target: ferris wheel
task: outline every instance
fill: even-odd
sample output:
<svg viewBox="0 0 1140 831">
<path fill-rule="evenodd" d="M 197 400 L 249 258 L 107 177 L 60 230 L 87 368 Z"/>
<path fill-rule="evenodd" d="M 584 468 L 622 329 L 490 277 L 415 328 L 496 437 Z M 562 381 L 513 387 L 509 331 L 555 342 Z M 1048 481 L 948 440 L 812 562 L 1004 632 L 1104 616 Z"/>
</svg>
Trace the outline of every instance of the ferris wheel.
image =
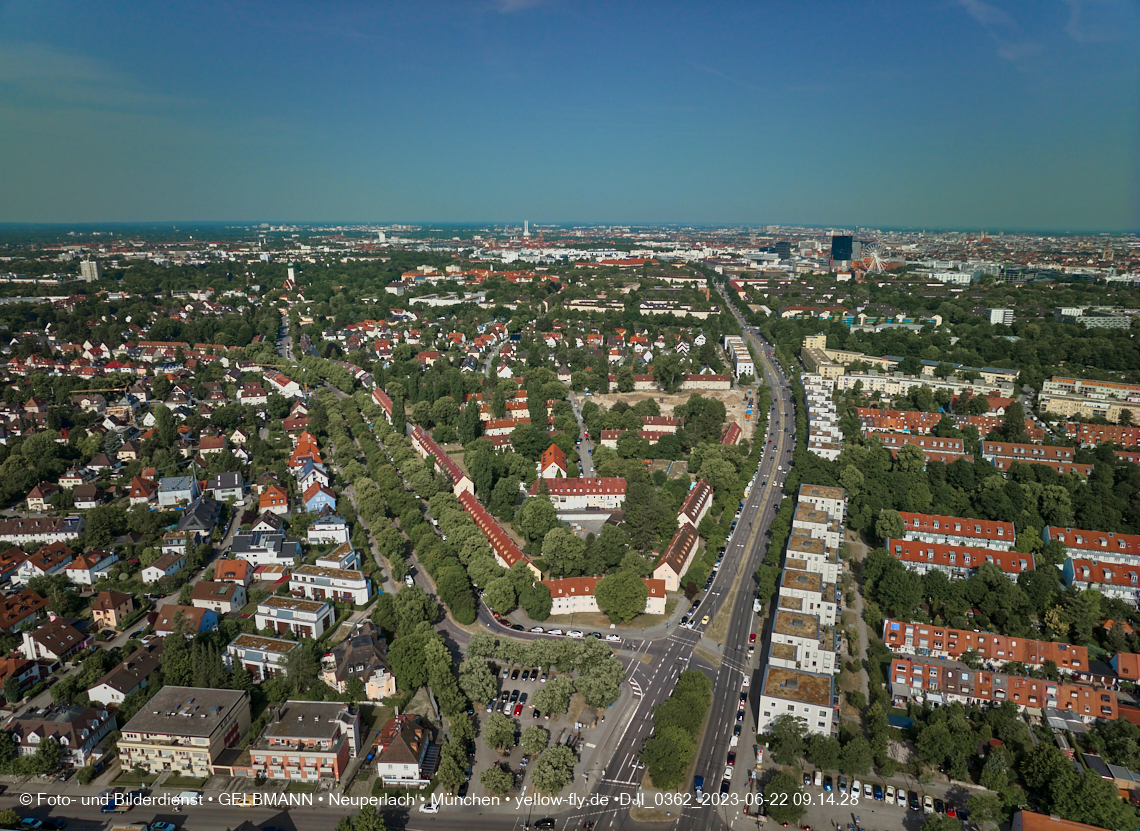
<svg viewBox="0 0 1140 831">
<path fill-rule="evenodd" d="M 864 261 L 866 265 L 866 269 L 868 273 L 882 273 L 886 270 L 885 255 L 885 248 L 877 241 L 871 241 L 863 247 L 862 252 Z"/>
</svg>

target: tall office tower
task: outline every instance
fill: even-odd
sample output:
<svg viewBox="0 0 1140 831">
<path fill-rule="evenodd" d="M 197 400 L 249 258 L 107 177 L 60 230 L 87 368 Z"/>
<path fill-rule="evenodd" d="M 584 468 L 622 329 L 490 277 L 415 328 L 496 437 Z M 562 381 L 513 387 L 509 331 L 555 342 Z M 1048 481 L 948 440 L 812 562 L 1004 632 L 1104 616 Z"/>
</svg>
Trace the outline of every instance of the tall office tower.
<svg viewBox="0 0 1140 831">
<path fill-rule="evenodd" d="M 529 222 L 527 219 L 524 223 L 524 230 L 523 237 L 530 237 L 529 228 Z"/>
<path fill-rule="evenodd" d="M 845 261 L 850 262 L 853 258 L 853 236 L 844 235 L 842 236 L 832 236 L 831 258 L 836 261 Z"/>
<path fill-rule="evenodd" d="M 98 261 L 90 260 L 85 260 L 80 262 L 80 275 L 83 280 L 87 282 L 94 282 L 99 280 L 102 275 L 101 265 Z"/>
</svg>

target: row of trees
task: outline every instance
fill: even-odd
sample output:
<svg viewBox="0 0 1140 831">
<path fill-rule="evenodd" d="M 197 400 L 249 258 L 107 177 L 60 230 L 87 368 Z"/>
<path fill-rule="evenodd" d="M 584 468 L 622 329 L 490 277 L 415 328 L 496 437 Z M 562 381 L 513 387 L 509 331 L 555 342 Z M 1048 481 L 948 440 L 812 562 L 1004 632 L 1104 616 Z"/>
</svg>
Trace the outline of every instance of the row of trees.
<svg viewBox="0 0 1140 831">
<path fill-rule="evenodd" d="M 674 789 L 680 784 L 691 762 L 711 700 L 712 682 L 703 672 L 688 670 L 680 674 L 671 696 L 655 707 L 653 713 L 653 735 L 644 743 L 640 758 L 647 769 L 654 787 L 665 790 Z"/>
</svg>

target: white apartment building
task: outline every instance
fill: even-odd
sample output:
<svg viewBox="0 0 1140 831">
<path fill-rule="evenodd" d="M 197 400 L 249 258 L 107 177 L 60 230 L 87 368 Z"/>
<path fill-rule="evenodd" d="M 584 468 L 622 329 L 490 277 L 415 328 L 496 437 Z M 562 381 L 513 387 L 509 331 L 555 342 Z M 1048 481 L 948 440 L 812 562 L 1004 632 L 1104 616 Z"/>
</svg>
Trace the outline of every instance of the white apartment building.
<svg viewBox="0 0 1140 831">
<path fill-rule="evenodd" d="M 842 538 L 842 524 L 837 520 L 833 519 L 825 513 L 807 504 L 798 504 L 793 517 L 792 529 L 794 534 L 805 536 L 824 541 L 827 546 L 838 549 Z"/>
<path fill-rule="evenodd" d="M 787 564 L 795 561 L 804 563 L 800 568 L 820 574 L 824 582 L 833 584 L 837 583 L 839 571 L 838 551 L 837 547 L 828 546 L 824 540 L 803 536 L 794 531 L 787 542 Z"/>
<path fill-rule="evenodd" d="M 335 620 L 335 614 L 329 603 L 290 597 L 272 596 L 259 604 L 255 617 L 256 626 L 259 631 L 268 628 L 282 634 L 293 634 L 299 638 L 319 639 Z"/>
<path fill-rule="evenodd" d="M 756 367 L 746 343 L 741 336 L 729 335 L 724 337 L 724 348 L 727 355 L 732 360 L 736 377 L 748 376 L 757 377 Z"/>
<path fill-rule="evenodd" d="M 371 594 L 370 579 L 361 571 L 310 565 L 295 568 L 290 578 L 289 588 L 291 593 L 316 601 L 333 600 L 352 603 L 356 605 L 366 605 Z"/>
<path fill-rule="evenodd" d="M 626 482 L 624 478 L 563 478 L 559 479 L 537 479 L 530 489 L 529 494 L 533 496 L 537 493 L 541 482 L 545 484 L 551 501 L 557 511 L 596 510 L 616 510 L 621 508 L 625 498 Z"/>
<path fill-rule="evenodd" d="M 824 513 L 832 519 L 842 522 L 844 518 L 845 504 L 844 488 L 815 485 L 801 484 L 797 496 L 797 501 L 799 505 L 807 504 Z"/>
<path fill-rule="evenodd" d="M 757 707 L 756 732 L 766 732 L 777 718 L 785 714 L 803 718 L 810 734 L 831 735 L 837 718 L 838 702 L 834 701 L 833 676 L 828 674 L 818 674 L 769 664 L 764 670 Z"/>
<path fill-rule="evenodd" d="M 266 637 L 254 634 L 243 633 L 228 644 L 224 660 L 227 667 L 244 666 L 253 678 L 258 681 L 284 674 L 284 663 L 286 655 L 301 644 L 297 641 Z"/>
</svg>

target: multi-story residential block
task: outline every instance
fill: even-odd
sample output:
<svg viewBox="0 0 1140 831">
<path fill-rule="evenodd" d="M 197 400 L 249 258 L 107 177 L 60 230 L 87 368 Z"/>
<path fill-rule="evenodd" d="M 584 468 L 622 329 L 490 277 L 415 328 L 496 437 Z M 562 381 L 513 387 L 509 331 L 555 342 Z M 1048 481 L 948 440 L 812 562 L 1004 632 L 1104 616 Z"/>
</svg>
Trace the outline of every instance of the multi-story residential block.
<svg viewBox="0 0 1140 831">
<path fill-rule="evenodd" d="M 225 749 L 235 747 L 248 729 L 250 722 L 250 694 L 243 691 L 167 686 L 159 690 L 122 729 L 118 744 L 118 750 L 124 769 L 140 766 L 149 773 L 171 772 L 200 778 L 212 775 L 214 762 Z"/>
<path fill-rule="evenodd" d="M 297 637 L 315 639 L 320 638 L 335 620 L 335 614 L 329 603 L 289 597 L 271 596 L 258 605 L 255 620 L 258 630 L 271 629 L 281 634 L 292 634 Z"/>
<path fill-rule="evenodd" d="M 1088 649 L 1082 646 L 998 635 L 990 633 L 898 621 L 884 620 L 883 641 L 891 651 L 902 654 L 958 659 L 967 652 L 972 652 L 991 664 L 1019 663 L 1031 666 L 1041 666 L 1051 660 L 1061 672 L 1078 673 L 1087 672 L 1089 667 Z"/>
<path fill-rule="evenodd" d="M 312 545 L 335 544 L 349 543 L 349 531 L 346 521 L 341 517 L 334 514 L 316 519 L 309 527 L 307 536 L 308 542 Z"/>
<path fill-rule="evenodd" d="M 988 670 L 973 670 L 961 663 L 939 658 L 894 658 L 891 663 L 892 697 L 898 706 L 904 706 L 912 700 L 929 704 L 960 703 L 966 705 L 986 705 L 1011 701 L 1021 710 L 1050 708 L 1057 709 L 1088 723 L 1101 719 L 1113 720 L 1118 717 L 1117 696 L 1114 690 L 1007 674 Z"/>
<path fill-rule="evenodd" d="M 531 496 L 537 495 L 540 485 L 540 481 L 544 483 L 550 499 L 557 511 L 606 510 L 619 510 L 625 500 L 626 482 L 624 478 L 602 477 L 600 478 L 567 478 L 536 480 L 528 492 Z"/>
<path fill-rule="evenodd" d="M 966 579 L 985 563 L 991 563 L 1001 570 L 1006 576 L 1015 581 L 1021 573 L 1034 568 L 1033 554 L 1016 552 L 1009 550 L 982 548 L 907 540 L 888 539 L 886 547 L 891 556 L 901 561 L 909 569 L 921 574 L 931 571 L 941 571 L 954 579 Z"/>
<path fill-rule="evenodd" d="M 301 644 L 297 641 L 266 637 L 250 633 L 243 633 L 228 644 L 224 660 L 227 667 L 244 666 L 253 678 L 258 681 L 284 674 L 284 663 L 287 654 Z"/>
<path fill-rule="evenodd" d="M 809 504 L 798 504 L 793 517 L 792 528 L 794 534 L 824 541 L 827 546 L 837 548 L 842 540 L 842 526 L 840 521 L 832 518 L 828 514 L 813 507 Z"/>
<path fill-rule="evenodd" d="M 837 722 L 838 702 L 834 696 L 832 675 L 813 673 L 769 664 L 764 670 L 757 705 L 756 728 L 758 732 L 766 732 L 775 720 L 784 714 L 804 719 L 809 734 L 830 735 Z"/>
<path fill-rule="evenodd" d="M 603 578 L 593 577 L 577 577 L 547 580 L 541 581 L 551 593 L 552 601 L 552 614 L 570 614 L 582 612 L 600 612 L 594 593 L 598 582 Z M 666 597 L 666 580 L 646 577 L 647 597 L 643 614 L 664 614 Z"/>
<path fill-rule="evenodd" d="M 1046 544 L 1056 540 L 1064 545 L 1069 557 L 1119 565 L 1140 566 L 1140 535 L 1088 530 L 1046 525 L 1042 535 Z"/>
<path fill-rule="evenodd" d="M 1127 566 L 1109 563 L 1099 563 L 1091 560 L 1068 558 L 1062 567 L 1062 583 L 1067 587 L 1073 587 L 1079 590 L 1095 589 L 1106 597 L 1119 599 L 1134 607 L 1140 606 L 1140 566 L 1136 565 Z"/>
<path fill-rule="evenodd" d="M 743 338 L 735 335 L 729 335 L 724 338 L 724 349 L 729 358 L 733 363 L 735 373 L 738 379 L 745 376 L 756 377 L 756 368 L 750 352 Z"/>
<path fill-rule="evenodd" d="M 346 693 L 348 683 L 355 679 L 362 682 L 367 700 L 376 701 L 395 696 L 397 692 L 396 682 L 389 666 L 387 644 L 378 627 L 367 621 L 355 625 L 348 637 L 335 646 L 322 660 L 321 678 L 325 684 L 342 693 Z"/>
<path fill-rule="evenodd" d="M 797 504 L 801 505 L 806 504 L 825 514 L 830 518 L 841 522 L 845 519 L 845 493 L 843 488 L 817 485 L 801 484 L 797 494 Z"/>
<path fill-rule="evenodd" d="M 263 733 L 249 746 L 250 764 L 241 772 L 250 777 L 260 775 L 268 779 L 281 779 L 313 782 L 323 779 L 340 780 L 352 758 L 356 757 L 362 741 L 359 711 L 340 702 L 306 702 L 290 700 L 274 708 Z"/>
<path fill-rule="evenodd" d="M 817 616 L 823 626 L 834 626 L 837 618 L 837 588 L 835 584 L 826 582 L 822 574 L 808 569 L 804 561 L 797 560 L 789 555 L 782 576 L 778 592 L 780 609 L 804 613 Z"/>
<path fill-rule="evenodd" d="M 323 556 L 316 559 L 314 563 L 317 567 L 347 570 L 359 570 L 361 563 L 361 553 L 355 550 L 350 541 L 338 546 Z"/>
<path fill-rule="evenodd" d="M 65 765 L 75 768 L 83 767 L 102 754 L 98 746 L 116 727 L 115 717 L 107 709 L 57 704 L 45 709 L 33 708 L 16 716 L 6 725 L 5 730 L 16 746 L 18 754 L 22 756 L 35 754 L 44 740 L 53 739 L 59 743 L 62 751 L 61 762 Z"/>
<path fill-rule="evenodd" d="M 172 530 L 165 533 L 162 538 L 160 548 L 162 554 L 188 554 L 193 543 L 193 538 L 191 533 L 187 531 Z"/>
<path fill-rule="evenodd" d="M 788 600 L 791 605 L 803 605 L 797 597 L 780 597 L 781 606 L 776 613 L 771 635 L 771 645 L 767 661 L 772 665 L 804 670 L 815 673 L 834 673 L 837 664 L 836 647 L 837 639 L 833 626 L 824 626 L 818 614 L 809 614 L 782 608 L 783 602 Z"/>
<path fill-rule="evenodd" d="M 653 578 L 664 582 L 667 591 L 680 591 L 680 579 L 686 574 L 694 559 L 699 547 L 699 538 L 693 526 L 687 522 L 681 524 L 654 567 Z"/>
<path fill-rule="evenodd" d="M 838 548 L 827 544 L 824 540 L 807 537 L 794 533 L 788 539 L 786 567 L 806 570 L 818 573 L 826 584 L 837 584 L 839 569 Z"/>
<path fill-rule="evenodd" d="M 72 563 L 75 556 L 73 550 L 63 542 L 55 542 L 46 545 L 27 557 L 17 568 L 16 577 L 19 581 L 25 583 L 33 578 L 56 574 L 64 573 L 68 565 Z"/>
<path fill-rule="evenodd" d="M 308 565 L 296 567 L 292 573 L 289 584 L 290 591 L 293 595 L 319 601 L 330 600 L 352 603 L 356 605 L 366 605 L 371 594 L 371 586 L 369 578 L 361 571 Z"/>
<path fill-rule="evenodd" d="M 899 512 L 906 530 L 905 539 L 916 541 L 1008 550 L 1012 548 L 1017 538 L 1013 522 L 1007 522 L 905 512 Z"/>
<path fill-rule="evenodd" d="M 416 426 L 410 435 L 412 446 L 425 460 L 429 455 L 434 458 L 440 470 L 448 477 L 454 493 L 457 497 L 464 492 L 473 492 L 474 488 L 470 479 L 440 446 L 435 442 L 433 438 L 420 427 Z"/>
<path fill-rule="evenodd" d="M 701 479 L 691 487 L 678 513 L 678 523 L 687 523 L 696 529 L 711 507 L 713 500 L 713 489 L 707 480 Z"/>
<path fill-rule="evenodd" d="M 458 496 L 459 501 L 486 538 L 498 563 L 505 568 L 511 568 L 516 562 L 524 561 L 536 579 L 541 579 L 541 573 L 507 532 L 476 498 L 473 492 L 463 491 Z"/>
<path fill-rule="evenodd" d="M 20 518 L 0 519 L 0 539 L 7 540 L 18 545 L 37 543 L 73 542 L 82 534 L 86 524 L 86 517 L 78 516 L 64 517 Z"/>
</svg>

